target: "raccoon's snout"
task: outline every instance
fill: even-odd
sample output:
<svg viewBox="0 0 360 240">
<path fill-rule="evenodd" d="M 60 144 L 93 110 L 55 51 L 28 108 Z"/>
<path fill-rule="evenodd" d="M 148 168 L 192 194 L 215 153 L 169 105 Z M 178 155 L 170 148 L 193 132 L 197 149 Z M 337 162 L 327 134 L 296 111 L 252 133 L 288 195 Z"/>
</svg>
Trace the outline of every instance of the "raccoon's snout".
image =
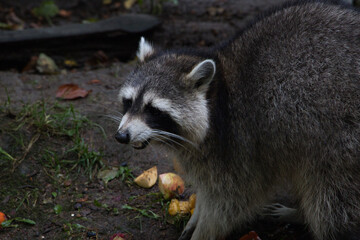
<svg viewBox="0 0 360 240">
<path fill-rule="evenodd" d="M 129 131 L 125 131 L 125 132 L 118 131 L 115 135 L 115 139 L 119 142 L 124 144 L 128 144 L 130 141 L 130 136 Z"/>
</svg>

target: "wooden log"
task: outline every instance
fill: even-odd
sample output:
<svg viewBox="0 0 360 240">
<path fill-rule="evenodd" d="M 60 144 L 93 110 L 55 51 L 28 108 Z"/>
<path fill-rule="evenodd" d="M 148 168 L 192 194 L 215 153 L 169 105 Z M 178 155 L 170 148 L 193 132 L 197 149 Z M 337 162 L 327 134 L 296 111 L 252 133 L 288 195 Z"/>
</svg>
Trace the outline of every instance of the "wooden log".
<svg viewBox="0 0 360 240">
<path fill-rule="evenodd" d="M 27 29 L 19 31 L 0 31 L 0 50 L 2 54 L 0 56 L 0 69 L 19 68 L 24 67 L 31 57 L 40 53 L 45 53 L 52 57 L 61 56 L 76 59 L 80 61 L 93 55 L 95 51 L 102 50 L 110 57 L 116 57 L 121 60 L 127 59 L 133 55 L 137 48 L 140 36 L 148 36 L 152 31 L 156 27 L 160 24 L 160 20 L 153 16 L 141 14 L 125 14 L 119 16 L 88 24 L 71 24 L 54 27 L 35 29 Z"/>
</svg>

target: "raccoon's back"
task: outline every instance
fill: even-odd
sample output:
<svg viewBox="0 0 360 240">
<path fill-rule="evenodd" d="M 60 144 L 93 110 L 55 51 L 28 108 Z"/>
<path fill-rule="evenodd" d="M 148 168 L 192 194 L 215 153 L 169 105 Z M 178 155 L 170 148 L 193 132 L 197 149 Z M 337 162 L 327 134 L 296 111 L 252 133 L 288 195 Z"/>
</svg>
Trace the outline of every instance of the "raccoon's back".
<svg viewBox="0 0 360 240">
<path fill-rule="evenodd" d="M 270 142 L 275 146 L 281 148 L 285 145 L 295 148 L 307 147 L 309 151 L 314 151 L 313 147 L 327 144 L 329 148 L 340 148 L 336 151 L 344 151 L 359 159 L 360 149 L 360 12 L 345 7 L 316 2 L 309 2 L 282 9 L 260 20 L 244 32 L 219 55 L 224 67 L 224 74 L 230 96 L 229 106 L 238 106 L 231 109 L 232 119 L 241 117 L 243 121 L 231 121 L 232 127 L 243 129 L 245 135 L 255 135 L 258 142 Z"/>
</svg>

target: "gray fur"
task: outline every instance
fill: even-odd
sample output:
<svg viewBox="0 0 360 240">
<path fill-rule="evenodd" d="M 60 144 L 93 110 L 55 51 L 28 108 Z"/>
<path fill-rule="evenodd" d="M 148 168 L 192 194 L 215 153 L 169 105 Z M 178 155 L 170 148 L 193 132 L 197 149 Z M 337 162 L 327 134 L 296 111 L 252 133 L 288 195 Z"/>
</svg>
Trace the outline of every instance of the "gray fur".
<svg viewBox="0 0 360 240">
<path fill-rule="evenodd" d="M 275 186 L 284 182 L 291 183 L 305 221 L 316 239 L 346 239 L 339 236 L 354 233 L 360 229 L 360 12 L 345 7 L 314 1 L 289 5 L 257 21 L 228 44 L 218 49 L 214 57 L 179 51 L 156 53 L 146 59 L 130 76 L 125 86 L 135 86 L 144 91 L 152 91 L 162 98 L 170 99 L 177 111 L 182 113 L 187 125 L 192 125 L 187 129 L 181 128 L 178 134 L 196 143 L 196 148 L 183 141 L 185 148 L 175 145 L 175 151 L 188 179 L 197 190 L 197 208 L 180 239 L 221 239 L 251 220 L 269 200 Z M 214 59 L 217 71 L 210 85 L 205 88 L 187 87 L 185 76 L 199 63 L 207 59 Z M 199 105 L 197 96 L 205 96 L 207 113 L 199 113 L 194 106 Z M 205 128 L 206 135 L 194 137 L 190 129 Z M 202 114 L 208 120 L 207 124 L 190 120 Z"/>
</svg>

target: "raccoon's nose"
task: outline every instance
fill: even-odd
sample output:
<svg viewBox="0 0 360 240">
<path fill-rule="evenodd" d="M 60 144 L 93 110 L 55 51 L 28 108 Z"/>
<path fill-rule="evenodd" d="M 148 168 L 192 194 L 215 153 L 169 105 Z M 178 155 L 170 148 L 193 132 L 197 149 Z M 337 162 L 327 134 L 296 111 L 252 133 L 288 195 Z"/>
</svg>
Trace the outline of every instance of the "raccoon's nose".
<svg viewBox="0 0 360 240">
<path fill-rule="evenodd" d="M 115 139 L 119 142 L 124 144 L 128 144 L 130 141 L 130 135 L 128 131 L 122 132 L 118 131 L 115 135 Z"/>
</svg>

